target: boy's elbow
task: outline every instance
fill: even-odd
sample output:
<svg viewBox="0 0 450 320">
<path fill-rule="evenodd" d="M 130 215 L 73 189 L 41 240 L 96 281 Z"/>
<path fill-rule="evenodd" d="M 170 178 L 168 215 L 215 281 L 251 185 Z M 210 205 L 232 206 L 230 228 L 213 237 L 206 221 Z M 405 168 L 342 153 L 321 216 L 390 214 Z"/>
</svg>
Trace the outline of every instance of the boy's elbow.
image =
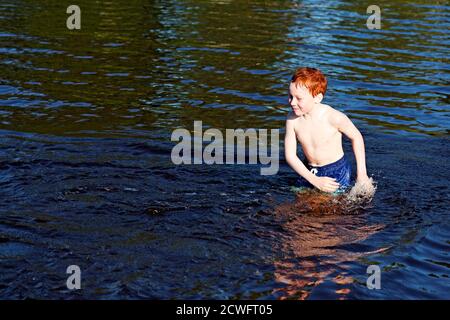
<svg viewBox="0 0 450 320">
<path fill-rule="evenodd" d="M 289 153 L 286 151 L 285 150 L 284 154 L 286 162 L 290 163 L 291 159 L 291 157 L 290 153 Z"/>
<path fill-rule="evenodd" d="M 349 137 L 352 142 L 364 142 L 364 140 L 362 134 L 358 131 L 355 132 Z"/>
<path fill-rule="evenodd" d="M 295 156 L 296 155 L 291 154 L 293 153 L 286 150 L 285 151 L 285 159 L 288 164 L 291 164 Z"/>
<path fill-rule="evenodd" d="M 347 138 L 349 138 L 352 142 L 354 141 L 363 140 L 363 138 L 361 132 L 356 128 L 352 129 L 354 130 L 349 130 L 347 134 L 346 133 Z"/>
</svg>

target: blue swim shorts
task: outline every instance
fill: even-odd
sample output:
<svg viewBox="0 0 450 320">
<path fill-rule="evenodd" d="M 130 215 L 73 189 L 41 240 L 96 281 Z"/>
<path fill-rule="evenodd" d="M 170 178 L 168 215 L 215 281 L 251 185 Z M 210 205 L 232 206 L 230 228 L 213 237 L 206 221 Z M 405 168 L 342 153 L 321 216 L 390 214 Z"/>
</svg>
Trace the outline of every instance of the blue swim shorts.
<svg viewBox="0 0 450 320">
<path fill-rule="evenodd" d="M 317 176 L 321 177 L 325 176 L 335 178 L 340 185 L 339 189 L 335 192 L 340 193 L 346 191 L 347 188 L 350 187 L 351 173 L 351 165 L 345 156 L 335 162 L 322 166 L 311 166 L 304 158 L 303 162 L 308 170 Z M 307 180 L 302 177 L 300 177 L 297 182 L 296 187 L 301 188 L 315 188 Z"/>
</svg>

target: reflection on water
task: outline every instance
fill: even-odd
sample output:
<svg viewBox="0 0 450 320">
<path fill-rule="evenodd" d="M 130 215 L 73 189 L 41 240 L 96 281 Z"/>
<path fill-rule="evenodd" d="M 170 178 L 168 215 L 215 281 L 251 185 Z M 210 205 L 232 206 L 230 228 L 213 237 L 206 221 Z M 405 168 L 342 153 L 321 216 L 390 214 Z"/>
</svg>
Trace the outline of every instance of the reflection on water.
<svg viewBox="0 0 450 320">
<path fill-rule="evenodd" d="M 55 1 L 5 0 L 0 3 L 0 252 L 0 297 L 27 298 L 266 298 L 271 299 L 310 298 L 384 299 L 389 298 L 449 298 L 448 158 L 449 76 L 449 5 L 421 0 L 409 2 L 377 1 L 382 10 L 382 30 L 366 29 L 366 4 L 358 1 L 158 1 L 76 1 L 82 12 L 82 29 L 70 32 L 66 27 L 66 3 Z M 283 128 L 286 114 L 287 80 L 298 65 L 318 67 L 328 76 L 329 86 L 324 102 L 348 113 L 365 136 L 368 169 L 379 185 L 371 206 L 358 208 L 352 214 L 317 197 L 295 199 L 290 189 L 296 176 L 282 160 L 277 176 L 260 176 L 260 167 L 251 165 L 219 166 L 175 166 L 170 162 L 171 131 L 181 126 L 191 131 L 194 120 L 201 120 L 206 128 Z M 83 292 L 69 292 L 65 286 L 67 265 L 79 264 L 83 272 Z M 366 269 L 371 263 L 382 267 L 382 290 L 366 290 Z"/>
<path fill-rule="evenodd" d="M 295 202 L 282 204 L 274 210 L 281 221 L 286 234 L 282 241 L 280 250 L 289 257 L 275 261 L 276 270 L 275 275 L 276 280 L 284 284 L 282 288 L 275 291 L 279 298 L 292 298 L 304 299 L 308 298 L 312 289 L 321 284 L 328 278 L 338 286 L 335 291 L 337 299 L 350 293 L 351 289 L 345 286 L 355 281 L 346 271 L 346 263 L 368 255 L 383 252 L 388 248 L 367 252 L 363 250 L 353 251 L 348 248 L 365 240 L 383 229 L 383 225 L 370 224 L 362 213 L 368 208 L 370 203 L 349 202 L 346 195 L 337 197 L 313 191 L 298 193 Z"/>
</svg>

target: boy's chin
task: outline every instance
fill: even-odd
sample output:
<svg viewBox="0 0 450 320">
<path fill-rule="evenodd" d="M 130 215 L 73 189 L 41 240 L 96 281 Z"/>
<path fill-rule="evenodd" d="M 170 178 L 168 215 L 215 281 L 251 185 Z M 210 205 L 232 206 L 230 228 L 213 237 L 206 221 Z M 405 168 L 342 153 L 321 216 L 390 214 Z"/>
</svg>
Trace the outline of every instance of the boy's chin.
<svg viewBox="0 0 450 320">
<path fill-rule="evenodd" d="M 303 114 L 304 113 L 300 110 L 293 110 L 294 114 L 297 116 L 302 116 Z"/>
</svg>

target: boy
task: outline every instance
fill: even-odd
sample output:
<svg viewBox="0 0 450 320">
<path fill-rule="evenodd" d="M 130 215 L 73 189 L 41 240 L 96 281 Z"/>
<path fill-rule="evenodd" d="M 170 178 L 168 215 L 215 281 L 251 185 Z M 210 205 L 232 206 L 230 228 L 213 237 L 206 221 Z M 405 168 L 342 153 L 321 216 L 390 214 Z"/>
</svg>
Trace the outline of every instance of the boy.
<svg viewBox="0 0 450 320">
<path fill-rule="evenodd" d="M 355 155 L 357 167 L 357 183 L 366 184 L 369 180 L 366 169 L 364 141 L 362 135 L 347 116 L 327 105 L 321 103 L 327 88 L 327 81 L 325 77 L 318 69 L 304 67 L 296 70 L 289 87 L 289 103 L 292 109 L 287 118 L 286 125 L 285 148 L 285 156 L 287 163 L 301 176 L 298 187 L 316 188 L 322 191 L 331 193 L 344 191 L 350 184 L 351 167 L 343 152 L 342 143 L 342 133 L 352 141 L 353 151 Z M 297 138 L 301 145 L 306 159 L 302 162 L 297 156 Z"/>
</svg>

